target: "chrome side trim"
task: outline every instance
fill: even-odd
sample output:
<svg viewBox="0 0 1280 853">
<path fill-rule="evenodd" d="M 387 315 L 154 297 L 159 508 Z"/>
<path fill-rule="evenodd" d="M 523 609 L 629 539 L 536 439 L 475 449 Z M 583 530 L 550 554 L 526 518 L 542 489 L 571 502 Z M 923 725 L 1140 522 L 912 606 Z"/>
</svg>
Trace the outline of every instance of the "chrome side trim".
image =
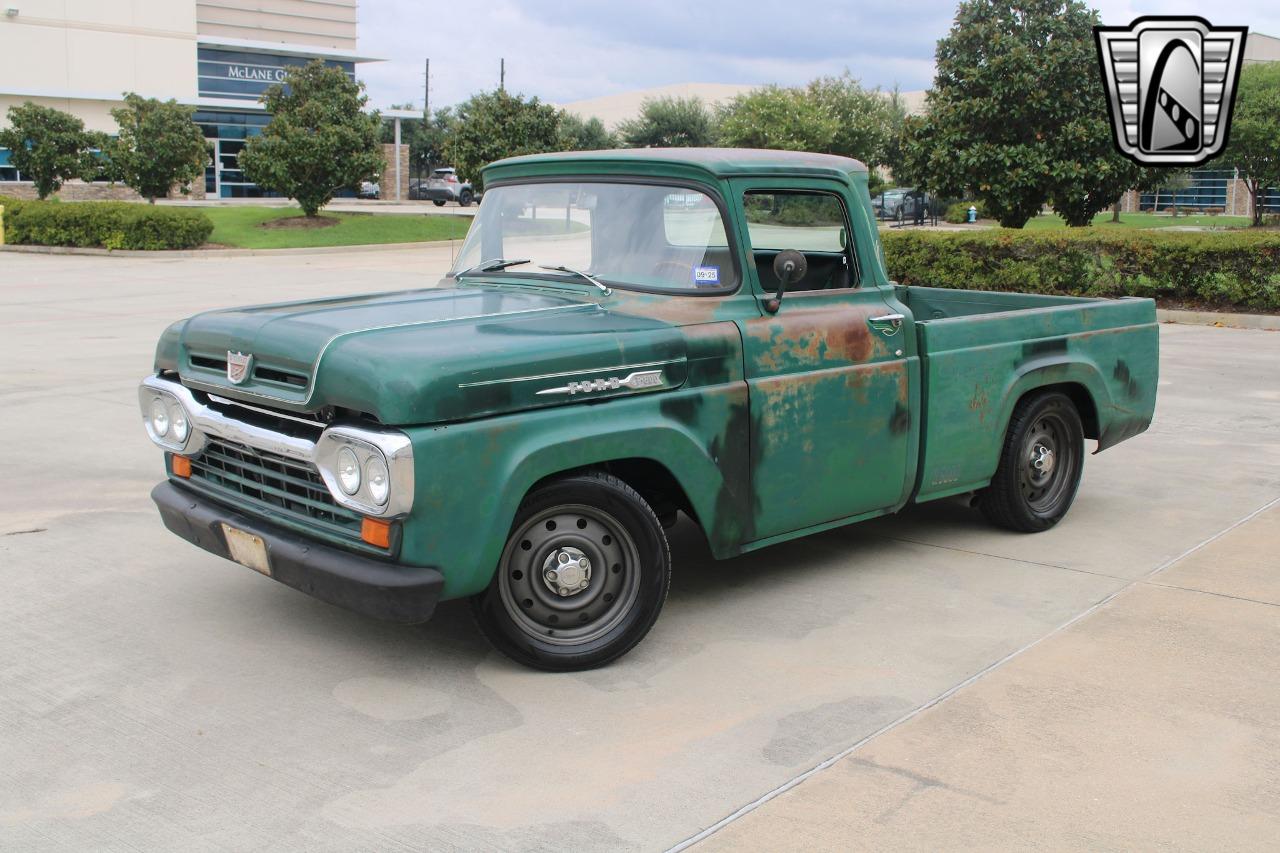
<svg viewBox="0 0 1280 853">
<path fill-rule="evenodd" d="M 488 380 L 468 383 L 461 383 L 456 387 L 460 389 L 515 382 L 520 382 L 555 379 L 586 374 L 629 372 L 645 368 L 664 367 L 679 360 L 670 358 L 670 360 L 595 368 L 590 368 L 554 373 Z"/>
<path fill-rule="evenodd" d="M 247 447 L 312 464 L 316 467 L 335 501 L 340 505 L 365 515 L 391 517 L 407 514 L 413 504 L 414 486 L 412 444 L 408 436 L 397 430 L 379 430 L 343 425 L 325 427 L 316 441 L 285 434 L 234 419 L 202 403 L 182 384 L 149 374 L 139 385 L 139 401 L 145 423 L 151 402 L 157 395 L 177 399 L 186 411 L 191 427 L 186 443 L 180 446 L 158 439 L 147 424 L 148 435 L 160 448 L 193 457 L 203 450 L 209 436 L 215 436 Z M 348 496 L 340 488 L 333 473 L 333 458 L 343 444 L 360 444 L 377 449 L 386 458 L 392 488 L 387 504 L 380 507 Z"/>
<path fill-rule="evenodd" d="M 223 393 L 233 390 L 240 394 L 266 400 L 294 405 L 308 405 L 315 393 L 319 364 L 330 346 L 342 337 L 382 330 L 476 320 L 501 318 L 555 311 L 562 312 L 589 310 L 601 310 L 595 303 L 572 304 L 498 313 L 479 314 L 391 324 L 355 329 L 337 333 L 327 340 L 315 358 L 309 370 L 309 382 L 306 396 L 301 400 L 265 394 L 240 388 L 231 389 L 227 386 L 204 382 L 192 377 L 184 378 L 191 386 L 215 393 Z"/>
<path fill-rule="evenodd" d="M 664 385 L 663 371 L 659 370 L 633 372 L 620 379 L 615 376 L 577 381 L 570 381 L 566 385 L 537 391 L 537 395 L 566 394 L 573 396 L 577 394 L 624 389 L 633 390 L 656 390 Z"/>
</svg>

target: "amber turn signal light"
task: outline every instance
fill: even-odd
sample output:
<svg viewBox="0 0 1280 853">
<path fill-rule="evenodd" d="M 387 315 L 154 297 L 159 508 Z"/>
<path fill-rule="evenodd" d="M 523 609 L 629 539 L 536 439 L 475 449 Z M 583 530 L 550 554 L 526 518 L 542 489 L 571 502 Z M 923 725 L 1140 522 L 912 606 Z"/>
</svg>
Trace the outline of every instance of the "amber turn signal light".
<svg viewBox="0 0 1280 853">
<path fill-rule="evenodd" d="M 171 469 L 174 476 L 185 478 L 190 478 L 192 471 L 190 458 L 174 454 L 176 455 L 171 455 Z"/>
<path fill-rule="evenodd" d="M 376 547 L 387 549 L 391 547 L 391 526 L 390 522 L 378 519 L 365 517 L 362 521 L 361 532 L 361 539 L 365 542 Z"/>
</svg>

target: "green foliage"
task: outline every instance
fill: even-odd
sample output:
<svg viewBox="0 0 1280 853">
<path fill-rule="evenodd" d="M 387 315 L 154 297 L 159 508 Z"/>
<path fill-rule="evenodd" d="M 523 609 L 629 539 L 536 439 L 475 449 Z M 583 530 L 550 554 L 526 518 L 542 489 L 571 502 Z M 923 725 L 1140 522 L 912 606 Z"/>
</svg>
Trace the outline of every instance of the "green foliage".
<svg viewBox="0 0 1280 853">
<path fill-rule="evenodd" d="M 8 198 L 0 200 L 5 208 L 6 241 L 18 245 L 39 245 L 138 250 L 187 249 L 198 247 L 208 240 L 214 224 L 199 211 L 155 207 L 125 202 L 75 202 L 41 201 L 16 202 Z"/>
<path fill-rule="evenodd" d="M 593 117 L 586 120 L 569 113 L 562 113 L 560 125 L 561 149 L 573 151 L 602 150 L 619 147 L 617 137 L 608 131 L 600 119 Z"/>
<path fill-rule="evenodd" d="M 958 201 L 947 206 L 943 217 L 944 221 L 954 224 L 960 224 L 968 222 L 968 211 L 971 206 L 977 208 L 977 219 L 988 218 L 985 204 L 980 200 Z"/>
<path fill-rule="evenodd" d="M 1240 170 L 1254 197 L 1254 225 L 1263 225 L 1261 198 L 1265 188 L 1280 186 L 1280 63 L 1260 63 L 1246 66 L 1241 73 L 1228 146 L 1223 157 L 1224 162 L 1232 163 Z"/>
<path fill-rule="evenodd" d="M 175 100 L 162 101 L 152 98 L 144 98 L 134 93 L 124 93 L 125 107 L 110 110 L 119 128 L 119 136 L 107 145 L 108 176 L 124 183 L 153 204 L 156 197 L 164 197 L 175 184 L 184 195 L 189 194 L 191 183 L 203 179 L 205 169 L 212 157 L 211 148 L 193 119 L 195 108 L 178 104 Z"/>
<path fill-rule="evenodd" d="M 43 200 L 55 193 L 69 179 L 83 177 L 91 180 L 98 167 L 90 149 L 100 147 L 105 138 L 100 134 L 86 132 L 82 120 L 68 113 L 29 102 L 10 107 L 7 112 L 9 127 L 0 131 L 0 146 L 10 150 L 10 163 L 27 179 L 33 181 L 38 197 Z"/>
<path fill-rule="evenodd" d="M 1280 235 L 1241 231 L 1222 233 L 1061 230 L 1053 231 L 896 232 L 882 235 L 889 276 L 900 283 L 939 287 L 1104 297 L 1137 296 L 1196 307 L 1280 311 Z"/>
<path fill-rule="evenodd" d="M 878 90 L 863 89 L 847 72 L 840 76 L 814 79 L 804 89 L 768 86 L 739 95 L 721 109 L 719 117 L 720 140 L 727 146 L 805 151 L 833 154 L 856 158 L 871 166 L 883 163 L 894 119 L 890 103 Z"/>
<path fill-rule="evenodd" d="M 713 144 L 716 136 L 712 113 L 699 98 L 686 98 L 663 97 L 655 99 L 647 99 L 643 102 L 640 115 L 619 125 L 618 134 L 624 144 L 629 147 L 705 147 Z"/>
<path fill-rule="evenodd" d="M 918 183 L 946 196 L 970 193 L 984 200 L 992 214 L 1006 227 L 1022 227 L 1048 200 L 1071 225 L 1086 225 L 1133 184 L 1140 170 L 1113 150 L 1092 32 L 1098 16 L 1079 0 L 966 0 L 960 4 L 952 30 L 937 45 L 935 87 L 929 92 L 927 114 L 906 121 L 901 179 Z"/>
<path fill-rule="evenodd" d="M 445 163 L 444 144 L 454 123 L 454 116 L 451 108 L 443 108 L 436 111 L 429 122 L 418 122 L 409 138 L 410 156 L 411 167 L 423 173 Z"/>
<path fill-rule="evenodd" d="M 260 100 L 273 118 L 261 135 L 250 138 L 239 156 L 239 164 L 251 182 L 296 200 L 308 216 L 313 216 L 343 188 L 357 190 L 361 181 L 377 181 L 384 164 L 379 139 L 381 121 L 378 114 L 364 112 L 368 100 L 363 84 L 352 80 L 345 72 L 316 60 L 302 67 L 289 68 L 283 83 L 269 87 Z"/>
<path fill-rule="evenodd" d="M 470 180 L 477 189 L 482 189 L 480 168 L 493 161 L 507 157 L 558 150 L 560 146 L 560 111 L 554 106 L 540 102 L 536 97 L 526 100 L 520 95 L 513 95 L 502 89 L 476 95 L 456 107 L 453 121 L 443 144 L 444 160 L 458 170 L 460 176 Z"/>
</svg>

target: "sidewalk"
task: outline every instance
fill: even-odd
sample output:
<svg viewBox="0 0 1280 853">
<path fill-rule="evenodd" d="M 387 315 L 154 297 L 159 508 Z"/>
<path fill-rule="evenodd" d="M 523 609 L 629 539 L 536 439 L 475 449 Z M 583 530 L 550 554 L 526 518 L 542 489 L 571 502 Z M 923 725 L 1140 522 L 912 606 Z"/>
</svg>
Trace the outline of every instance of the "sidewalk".
<svg viewBox="0 0 1280 853">
<path fill-rule="evenodd" d="M 696 850 L 850 850 L 1029 849 L 1075 850 L 1190 849 L 1274 850 L 1280 835 L 1280 526 L 1280 505 L 1272 507 L 1134 584 L 1094 612 L 979 678 L 935 706 L 868 741 L 847 756 L 726 825 Z"/>
</svg>

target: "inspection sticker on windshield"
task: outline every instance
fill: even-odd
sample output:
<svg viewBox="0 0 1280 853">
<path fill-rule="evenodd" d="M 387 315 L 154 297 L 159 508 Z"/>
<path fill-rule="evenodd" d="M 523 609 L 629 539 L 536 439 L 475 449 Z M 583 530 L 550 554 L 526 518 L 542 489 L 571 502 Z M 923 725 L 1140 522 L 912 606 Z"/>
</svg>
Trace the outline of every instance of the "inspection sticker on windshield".
<svg viewBox="0 0 1280 853">
<path fill-rule="evenodd" d="M 700 266 L 693 269 L 693 284 L 700 287 L 718 286 L 720 281 L 718 266 Z"/>
</svg>

